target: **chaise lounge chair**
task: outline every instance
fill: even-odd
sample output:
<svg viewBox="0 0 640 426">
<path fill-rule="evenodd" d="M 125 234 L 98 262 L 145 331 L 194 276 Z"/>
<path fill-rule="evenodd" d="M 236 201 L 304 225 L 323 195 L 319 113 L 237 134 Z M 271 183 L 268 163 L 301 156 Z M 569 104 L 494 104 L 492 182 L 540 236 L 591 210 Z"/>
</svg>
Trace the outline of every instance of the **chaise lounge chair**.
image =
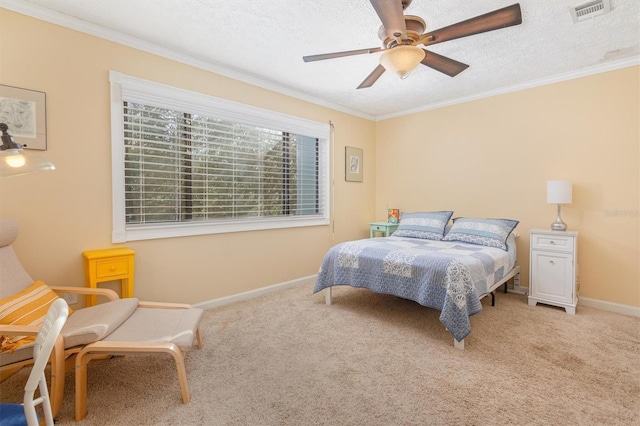
<svg viewBox="0 0 640 426">
<path fill-rule="evenodd" d="M 121 354 L 150 353 L 167 353 L 175 358 L 183 403 L 189 402 L 190 398 L 183 353 L 191 348 L 195 338 L 198 348 L 202 347 L 199 325 L 204 310 L 184 304 L 142 302 L 135 298 L 119 299 L 117 293 L 108 289 L 48 286 L 40 281 L 34 281 L 23 268 L 11 246 L 18 233 L 18 222 L 11 219 L 0 219 L 0 306 L 12 303 L 19 297 L 33 298 L 43 296 L 50 297 L 51 290 L 58 293 L 72 293 L 105 297 L 108 302 L 76 310 L 71 314 L 62 330 L 63 348 L 55 347 L 51 356 L 51 385 L 50 398 L 54 418 L 61 408 L 66 370 L 76 367 L 76 420 L 80 420 L 86 416 L 86 372 L 88 362 L 99 356 Z M 0 382 L 21 368 L 33 363 L 33 349 L 31 343 L 8 351 L 0 352 Z M 12 334 L 6 331 L 11 326 L 3 325 L 3 334 Z"/>
</svg>

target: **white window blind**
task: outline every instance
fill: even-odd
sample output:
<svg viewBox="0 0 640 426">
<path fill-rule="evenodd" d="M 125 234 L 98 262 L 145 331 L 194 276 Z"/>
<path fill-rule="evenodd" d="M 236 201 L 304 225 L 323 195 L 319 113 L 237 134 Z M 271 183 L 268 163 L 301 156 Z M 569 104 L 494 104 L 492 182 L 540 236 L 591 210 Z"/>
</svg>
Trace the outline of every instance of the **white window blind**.
<svg viewBox="0 0 640 426">
<path fill-rule="evenodd" d="M 113 242 L 141 239 L 288 227 L 325 225 L 329 223 L 328 188 L 328 125 L 309 121 L 133 78 L 112 71 L 110 76 L 112 93 L 112 134 L 114 219 Z"/>
</svg>

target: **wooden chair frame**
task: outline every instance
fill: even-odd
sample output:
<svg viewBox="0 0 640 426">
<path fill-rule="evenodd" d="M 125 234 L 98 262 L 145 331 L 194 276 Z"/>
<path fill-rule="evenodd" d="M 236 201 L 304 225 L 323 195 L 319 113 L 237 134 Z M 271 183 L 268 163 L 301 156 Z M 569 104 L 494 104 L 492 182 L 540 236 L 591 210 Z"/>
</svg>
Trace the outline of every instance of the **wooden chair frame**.
<svg viewBox="0 0 640 426">
<path fill-rule="evenodd" d="M 165 342 L 122 342 L 98 341 L 87 345 L 79 351 L 75 359 L 75 420 L 80 421 L 87 415 L 87 368 L 90 361 L 97 358 L 101 358 L 105 355 L 116 355 L 160 353 L 167 353 L 174 358 L 177 370 L 181 391 L 183 403 L 188 403 L 190 399 L 186 370 L 184 364 L 184 353 L 175 343 Z M 186 309 L 192 307 L 186 304 L 145 302 L 140 302 L 139 307 L 143 308 Z M 197 345 L 200 350 L 203 346 L 199 326 L 196 332 Z"/>
<path fill-rule="evenodd" d="M 49 391 L 51 406 L 54 419 L 61 409 L 64 390 L 65 374 L 74 367 L 75 357 L 82 348 L 82 346 L 69 348 L 65 350 L 63 340 L 59 338 L 55 344 L 49 361 L 51 366 L 50 370 Z M 54 291 L 58 293 L 70 293 L 84 295 L 92 295 L 105 297 L 110 301 L 119 299 L 118 294 L 113 290 L 101 288 L 95 289 L 80 287 L 54 286 L 48 286 Z M 37 335 L 38 327 L 32 327 L 13 325 L 0 325 L 0 334 L 5 335 Z M 25 360 L 3 366 L 0 367 L 0 383 L 24 367 L 33 365 L 34 361 L 31 357 L 30 359 Z"/>
</svg>

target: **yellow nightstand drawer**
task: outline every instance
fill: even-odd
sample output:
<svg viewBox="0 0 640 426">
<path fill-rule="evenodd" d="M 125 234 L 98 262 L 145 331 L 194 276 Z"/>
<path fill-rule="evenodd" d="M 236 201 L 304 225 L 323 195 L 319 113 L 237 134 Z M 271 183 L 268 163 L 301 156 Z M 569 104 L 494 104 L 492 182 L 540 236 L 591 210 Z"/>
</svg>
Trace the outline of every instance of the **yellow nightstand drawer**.
<svg viewBox="0 0 640 426">
<path fill-rule="evenodd" d="M 111 277 L 128 274 L 129 268 L 129 262 L 127 258 L 123 258 L 119 259 L 113 259 L 106 261 L 96 261 L 96 278 L 104 278 Z"/>
</svg>

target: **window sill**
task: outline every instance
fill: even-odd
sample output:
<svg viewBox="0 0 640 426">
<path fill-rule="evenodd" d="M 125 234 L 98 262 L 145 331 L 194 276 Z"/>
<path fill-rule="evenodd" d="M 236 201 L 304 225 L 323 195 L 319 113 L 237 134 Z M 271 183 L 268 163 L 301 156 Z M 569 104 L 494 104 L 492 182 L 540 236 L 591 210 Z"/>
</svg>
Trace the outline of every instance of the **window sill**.
<svg viewBox="0 0 640 426">
<path fill-rule="evenodd" d="M 112 243 L 122 243 L 131 241 L 170 238 L 213 234 L 288 228 L 318 226 L 324 226 L 329 225 L 329 218 L 320 216 L 310 217 L 306 216 L 298 218 L 284 218 L 252 220 L 240 220 L 212 222 L 177 223 L 150 225 L 129 225 L 123 232 L 112 232 Z"/>
</svg>

